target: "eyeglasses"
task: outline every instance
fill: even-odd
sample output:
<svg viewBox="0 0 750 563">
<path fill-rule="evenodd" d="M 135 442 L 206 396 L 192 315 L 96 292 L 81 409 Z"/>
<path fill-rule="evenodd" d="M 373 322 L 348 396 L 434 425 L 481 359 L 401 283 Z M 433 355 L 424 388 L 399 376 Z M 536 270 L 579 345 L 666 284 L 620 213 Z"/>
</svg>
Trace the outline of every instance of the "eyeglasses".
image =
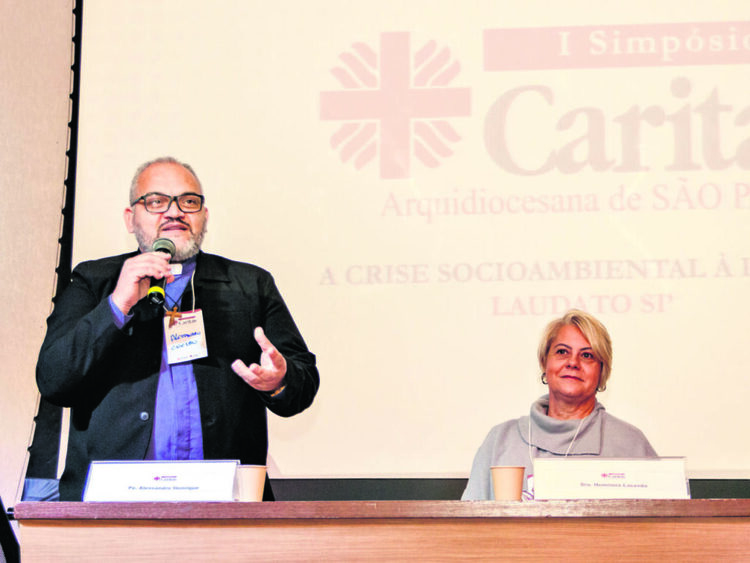
<svg viewBox="0 0 750 563">
<path fill-rule="evenodd" d="M 205 197 L 202 195 L 191 193 L 186 193 L 175 196 L 171 196 L 155 192 L 145 194 L 131 203 L 134 207 L 137 203 L 142 202 L 146 210 L 150 213 L 165 213 L 169 208 L 174 200 L 179 208 L 183 213 L 195 213 L 201 211 Z"/>
</svg>

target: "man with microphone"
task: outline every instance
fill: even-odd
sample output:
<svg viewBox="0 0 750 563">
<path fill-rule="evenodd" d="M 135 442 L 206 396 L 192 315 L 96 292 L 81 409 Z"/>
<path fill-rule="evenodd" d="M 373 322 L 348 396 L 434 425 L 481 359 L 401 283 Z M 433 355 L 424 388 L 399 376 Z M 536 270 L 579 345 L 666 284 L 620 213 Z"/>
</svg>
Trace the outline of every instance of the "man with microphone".
<svg viewBox="0 0 750 563">
<path fill-rule="evenodd" d="M 261 268 L 200 251 L 208 217 L 201 184 L 191 167 L 168 156 L 145 163 L 137 170 L 131 185 L 129 205 L 124 212 L 125 225 L 138 241 L 138 252 L 81 263 L 74 269 L 69 287 L 57 297 L 37 365 L 37 382 L 43 396 L 54 404 L 71 407 L 70 428 L 65 468 L 60 483 L 60 500 L 81 500 L 89 463 L 95 460 L 120 460 L 239 459 L 242 464 L 266 464 L 267 440 L 266 408 L 285 418 L 301 412 L 311 404 L 320 383 L 314 355 L 309 352 L 270 274 Z M 273 498 L 267 481 L 265 500 Z"/>
</svg>

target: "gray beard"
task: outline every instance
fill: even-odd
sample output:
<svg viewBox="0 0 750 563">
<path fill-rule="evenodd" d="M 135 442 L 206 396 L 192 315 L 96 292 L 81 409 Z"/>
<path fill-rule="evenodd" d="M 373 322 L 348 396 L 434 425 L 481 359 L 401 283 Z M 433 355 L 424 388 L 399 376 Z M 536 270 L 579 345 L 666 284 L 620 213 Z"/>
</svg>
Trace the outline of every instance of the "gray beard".
<svg viewBox="0 0 750 563">
<path fill-rule="evenodd" d="M 183 247 L 177 247 L 175 254 L 170 261 L 172 263 L 179 263 L 184 262 L 199 253 L 206 231 L 204 222 L 204 228 Z M 134 232 L 139 248 L 141 252 L 150 252 L 156 239 L 161 237 L 154 237 L 150 238 L 146 237 L 142 231 L 137 228 Z"/>
</svg>

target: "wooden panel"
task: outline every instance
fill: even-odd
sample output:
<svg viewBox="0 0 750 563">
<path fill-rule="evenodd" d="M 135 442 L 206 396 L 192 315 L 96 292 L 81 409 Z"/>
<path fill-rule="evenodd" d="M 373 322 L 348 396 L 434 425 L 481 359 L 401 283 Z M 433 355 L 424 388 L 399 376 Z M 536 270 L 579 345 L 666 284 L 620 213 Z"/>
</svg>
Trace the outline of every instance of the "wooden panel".
<svg viewBox="0 0 750 563">
<path fill-rule="evenodd" d="M 287 561 L 335 559 L 356 560 L 465 560 L 469 558 L 495 558 L 527 560 L 550 558 L 557 560 L 651 560 L 663 558 L 670 560 L 742 560 L 750 557 L 744 538 L 750 534 L 750 521 L 740 519 L 652 520 L 495 519 L 491 520 L 414 519 L 410 520 L 251 521 L 161 522 L 92 522 L 70 521 L 63 527 L 50 522 L 21 525 L 22 558 L 23 562 L 46 561 L 237 561 L 252 559 L 263 561 Z"/>
<path fill-rule="evenodd" d="M 749 501 L 558 501 L 525 503 L 465 502 L 191 503 L 67 503 L 23 503 L 15 508 L 21 524 L 22 559 L 25 563 L 39 561 L 247 561 L 345 560 L 349 561 L 502 559 L 507 560 L 616 560 L 620 561 L 667 560 L 733 561 L 750 560 L 746 540 L 750 535 Z"/>
<path fill-rule="evenodd" d="M 216 502 L 139 502 L 135 503 L 27 502 L 16 505 L 15 516 L 18 520 L 43 519 L 201 519 L 270 518 L 291 519 L 308 518 L 431 518 L 560 517 L 677 517 L 750 516 L 750 499 L 706 499 L 702 500 L 563 500 L 524 502 L 472 501 L 359 501 L 311 502 L 297 501 L 262 503 Z"/>
</svg>

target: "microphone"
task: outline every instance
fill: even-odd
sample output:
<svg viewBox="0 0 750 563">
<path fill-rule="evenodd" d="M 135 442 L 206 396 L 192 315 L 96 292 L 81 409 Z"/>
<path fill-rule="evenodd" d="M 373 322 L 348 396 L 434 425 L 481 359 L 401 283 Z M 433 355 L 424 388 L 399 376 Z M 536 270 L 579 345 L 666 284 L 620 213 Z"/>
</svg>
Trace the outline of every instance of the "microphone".
<svg viewBox="0 0 750 563">
<path fill-rule="evenodd" d="M 166 278 L 156 279 L 151 277 L 150 286 L 147 292 L 147 297 L 150 303 L 157 306 L 163 305 L 165 298 L 165 292 L 164 288 L 166 284 Z M 152 251 L 157 251 L 169 254 L 171 260 L 177 250 L 174 242 L 167 238 L 160 238 L 155 240 L 152 246 Z"/>
</svg>

